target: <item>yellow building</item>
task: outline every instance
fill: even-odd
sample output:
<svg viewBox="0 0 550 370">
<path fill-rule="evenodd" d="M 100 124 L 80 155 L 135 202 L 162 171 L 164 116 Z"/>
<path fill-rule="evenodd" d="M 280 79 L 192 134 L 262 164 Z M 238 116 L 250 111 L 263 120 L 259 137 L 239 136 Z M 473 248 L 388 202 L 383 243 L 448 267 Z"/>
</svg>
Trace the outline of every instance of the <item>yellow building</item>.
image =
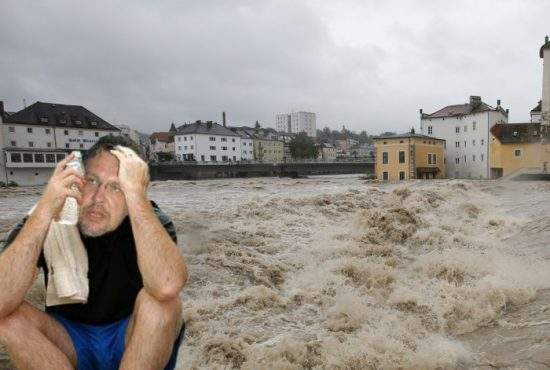
<svg viewBox="0 0 550 370">
<path fill-rule="evenodd" d="M 491 178 L 495 179 L 524 171 L 537 172 L 548 172 L 550 164 L 550 144 L 548 127 L 537 123 L 515 123 L 513 124 L 496 124 L 491 129 L 490 158 Z"/>
<path fill-rule="evenodd" d="M 275 163 L 279 163 L 283 162 L 284 156 L 284 141 L 275 140 L 264 138 L 258 136 L 254 136 L 253 139 L 254 159 L 262 162 Z"/>
<path fill-rule="evenodd" d="M 385 136 L 374 138 L 376 158 L 375 170 L 377 179 L 393 181 L 413 179 L 424 179 L 445 178 L 444 163 L 445 140 L 435 138 L 413 133 L 402 134 L 404 135 Z"/>
</svg>

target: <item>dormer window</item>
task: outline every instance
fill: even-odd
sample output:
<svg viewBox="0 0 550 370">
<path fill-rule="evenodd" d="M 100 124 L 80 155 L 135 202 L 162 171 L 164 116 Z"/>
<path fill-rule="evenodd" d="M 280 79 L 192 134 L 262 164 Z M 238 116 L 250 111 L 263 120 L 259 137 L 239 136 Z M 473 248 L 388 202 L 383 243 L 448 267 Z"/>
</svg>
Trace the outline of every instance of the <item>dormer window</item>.
<svg viewBox="0 0 550 370">
<path fill-rule="evenodd" d="M 514 137 L 517 137 L 518 136 L 518 132 L 516 131 L 514 131 L 513 134 Z"/>
<path fill-rule="evenodd" d="M 48 117 L 41 117 L 40 120 L 41 123 L 48 123 L 49 119 L 48 121 Z"/>
<path fill-rule="evenodd" d="M 91 126 L 97 126 L 97 122 L 95 121 L 91 121 Z"/>
</svg>

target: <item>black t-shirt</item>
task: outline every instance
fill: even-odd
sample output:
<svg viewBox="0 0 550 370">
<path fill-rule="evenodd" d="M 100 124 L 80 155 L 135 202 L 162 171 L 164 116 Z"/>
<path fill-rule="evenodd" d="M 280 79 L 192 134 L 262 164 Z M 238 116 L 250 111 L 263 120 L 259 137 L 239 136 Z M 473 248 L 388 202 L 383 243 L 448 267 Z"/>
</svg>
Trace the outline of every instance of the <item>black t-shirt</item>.
<svg viewBox="0 0 550 370">
<path fill-rule="evenodd" d="M 81 235 L 84 246 L 87 250 L 89 266 L 88 276 L 89 282 L 89 295 L 87 304 L 71 304 L 46 307 L 46 311 L 60 314 L 71 320 L 87 324 L 105 324 L 120 320 L 132 313 L 136 297 L 143 286 L 142 277 L 138 267 L 136 249 L 130 220 L 127 216 L 116 230 L 98 237 L 87 237 Z M 178 243 L 175 228 L 169 216 L 164 213 L 155 203 L 151 201 L 156 215 L 174 242 Z M 6 247 L 14 240 L 26 221 L 25 217 L 10 233 L 6 243 Z M 43 269 L 47 281 L 48 270 L 42 252 L 36 266 Z"/>
</svg>

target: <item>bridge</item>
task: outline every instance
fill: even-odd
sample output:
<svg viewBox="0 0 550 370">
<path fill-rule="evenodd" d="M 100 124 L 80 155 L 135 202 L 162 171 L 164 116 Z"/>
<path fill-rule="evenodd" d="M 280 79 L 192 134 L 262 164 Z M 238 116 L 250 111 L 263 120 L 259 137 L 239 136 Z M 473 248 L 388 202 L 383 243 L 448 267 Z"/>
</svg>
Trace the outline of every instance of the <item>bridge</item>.
<svg viewBox="0 0 550 370">
<path fill-rule="evenodd" d="M 374 162 L 293 162 L 291 163 L 238 163 L 216 164 L 197 164 L 175 163 L 155 163 L 149 165 L 150 169 L 151 180 L 191 180 L 221 178 L 274 177 L 299 177 L 313 175 L 350 174 L 374 174 Z"/>
</svg>

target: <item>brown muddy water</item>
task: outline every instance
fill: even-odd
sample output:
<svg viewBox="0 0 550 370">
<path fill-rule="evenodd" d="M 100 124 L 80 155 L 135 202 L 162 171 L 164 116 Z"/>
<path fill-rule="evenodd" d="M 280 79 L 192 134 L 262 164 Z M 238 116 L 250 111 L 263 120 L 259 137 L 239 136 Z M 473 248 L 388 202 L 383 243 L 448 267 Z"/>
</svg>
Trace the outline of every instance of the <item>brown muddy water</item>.
<svg viewBox="0 0 550 370">
<path fill-rule="evenodd" d="M 190 279 L 182 295 L 188 332 L 179 352 L 178 369 L 489 369 L 542 369 L 550 367 L 550 231 L 550 183 L 449 180 L 392 184 L 367 183 L 358 176 L 328 176 L 294 180 L 274 178 L 155 182 L 149 194 L 173 219 L 178 232 L 179 244 L 189 263 Z M 0 239 L 39 198 L 41 188 L 0 190 Z M 39 281 L 28 296 L 38 304 L 43 300 Z M 11 369 L 4 353 L 1 369 Z"/>
</svg>

